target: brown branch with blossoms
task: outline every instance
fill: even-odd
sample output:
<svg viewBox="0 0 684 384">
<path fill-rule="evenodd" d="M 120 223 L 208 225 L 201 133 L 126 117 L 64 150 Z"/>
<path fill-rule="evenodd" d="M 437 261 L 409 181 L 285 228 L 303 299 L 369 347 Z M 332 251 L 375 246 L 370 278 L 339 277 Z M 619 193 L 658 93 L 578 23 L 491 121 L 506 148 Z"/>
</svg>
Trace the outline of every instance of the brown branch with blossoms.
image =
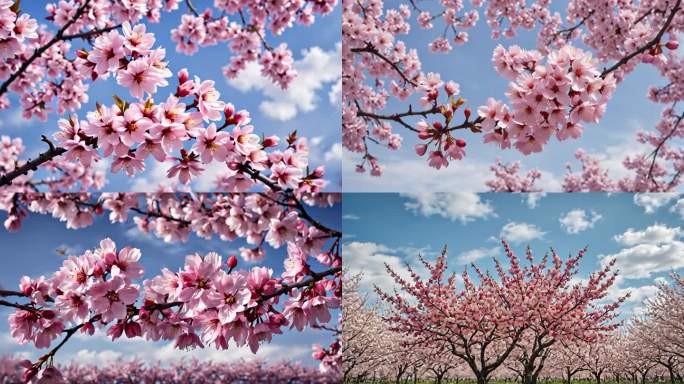
<svg viewBox="0 0 684 384">
<path fill-rule="evenodd" d="M 680 10 L 681 0 L 677 0 L 676 3 L 665 22 L 654 38 L 644 45 L 621 59 L 612 66 L 602 71 L 600 75 L 601 78 L 605 78 L 607 75 L 616 70 L 636 56 L 649 50 L 659 47 L 662 37 L 670 26 L 676 13 Z"/>
<path fill-rule="evenodd" d="M 85 32 L 69 34 L 65 32 L 85 14 L 92 0 L 87 0 L 80 5 L 70 20 L 59 29 L 53 38 L 43 45 L 36 49 L 30 57 L 24 61 L 20 67 L 9 76 L 0 86 L 0 96 L 4 95 L 8 90 L 11 84 L 22 76 L 33 62 L 38 59 L 52 46 L 61 41 L 66 41 L 78 39 L 90 39 L 104 33 L 121 27 L 121 24 L 99 29 L 95 29 Z"/>
<path fill-rule="evenodd" d="M 29 299 L 28 305 L 0 300 L 0 306 L 13 307 L 16 311 L 9 319 L 13 336 L 20 342 L 32 341 L 37 347 L 47 347 L 61 334 L 65 334 L 54 347 L 35 362 L 24 362 L 26 382 L 40 373 L 44 379 L 60 371 L 54 372 L 53 359 L 58 352 L 77 331 L 94 334 L 95 328 L 109 326 L 107 333 L 114 340 L 125 334 L 128 338 L 147 336 L 149 332 L 158 332 L 156 339 L 175 340 L 175 347 L 182 349 L 206 346 L 196 332 L 200 332 L 206 344 L 214 344 L 218 349 L 226 349 L 231 338 L 239 346 L 248 344 L 254 354 L 263 340 L 268 340 L 283 327 L 289 325 L 301 331 L 304 327 L 324 324 L 330 320 L 329 310 L 339 305 L 341 291 L 336 288 L 341 274 L 341 263 L 320 261 L 329 267 L 319 273 L 310 268 L 304 248 L 293 242 L 288 244 L 288 263 L 281 277 L 272 276 L 273 270 L 256 266 L 248 270 L 237 270 L 238 259 L 231 255 L 224 264 L 219 254 L 211 252 L 204 256 L 196 254 L 187 256 L 184 268 L 175 274 L 165 269 L 161 274 L 143 281 L 144 288 L 133 282 L 143 278 L 144 272 L 140 261 L 140 250 L 128 247 L 118 250 L 115 243 L 109 239 L 103 239 L 98 248 L 78 256 L 71 256 L 56 273 L 47 279 L 42 276 L 38 279 L 22 278 L 19 291 L 0 290 L 0 296 L 17 296 Z M 215 338 L 209 340 L 207 331 L 216 326 L 242 330 L 246 335 L 217 333 Z M 316 306 L 316 312 L 306 315 L 302 309 L 304 304 Z M 178 332 L 164 332 L 166 323 L 180 327 Z M 285 302 L 277 299 L 284 295 L 288 297 Z M 143 303 L 137 305 L 142 293 Z M 284 307 L 276 310 L 278 304 Z"/>
</svg>

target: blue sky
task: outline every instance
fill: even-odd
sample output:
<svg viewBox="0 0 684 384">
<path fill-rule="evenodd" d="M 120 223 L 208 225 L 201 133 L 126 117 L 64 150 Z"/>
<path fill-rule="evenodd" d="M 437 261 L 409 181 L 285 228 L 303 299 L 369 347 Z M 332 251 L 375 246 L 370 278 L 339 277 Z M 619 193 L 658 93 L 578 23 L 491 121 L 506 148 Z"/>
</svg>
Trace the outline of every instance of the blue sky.
<svg viewBox="0 0 684 384">
<path fill-rule="evenodd" d="M 377 178 L 353 172 L 358 159 L 357 154 L 344 150 L 343 166 L 345 191 L 358 192 L 411 192 L 423 190 L 438 191 L 449 191 L 455 188 L 477 192 L 488 191 L 484 182 L 492 178 L 488 167 L 499 157 L 508 162 L 518 160 L 522 162 L 524 170 L 539 168 L 544 174 L 540 185 L 548 191 L 559 191 L 568 161 L 576 171 L 579 163 L 573 158 L 577 148 L 581 148 L 589 153 L 602 155 L 612 177 L 618 178 L 629 174 L 624 172 L 621 162 L 625 154 L 637 152 L 639 148 L 635 140 L 635 133 L 641 130 L 652 130 L 659 119 L 663 107 L 646 99 L 648 85 L 665 85 L 652 66 L 640 65 L 637 70 L 629 75 L 620 85 L 609 102 L 603 119 L 597 124 L 586 124 L 583 136 L 578 140 L 567 140 L 561 143 L 554 139 L 546 145 L 543 152 L 526 156 L 513 149 L 504 151 L 494 145 L 482 143 L 482 134 L 465 133 L 462 137 L 467 141 L 465 160 L 451 162 L 448 169 L 436 170 L 428 167 L 426 159 L 417 157 L 413 148 L 418 141 L 414 134 L 396 125 L 392 128 L 404 136 L 402 148 L 398 151 L 389 151 L 371 144 L 371 150 L 385 166 L 384 177 Z M 480 20 L 475 28 L 468 30 L 469 40 L 465 45 L 457 46 L 452 44 L 453 50 L 446 54 L 429 52 L 427 45 L 441 34 L 444 25 L 437 21 L 433 30 L 425 30 L 412 23 L 411 34 L 398 37 L 411 48 L 417 49 L 423 65 L 423 71 L 440 73 L 442 80 L 453 80 L 460 84 L 461 96 L 468 100 L 467 105 L 475 112 L 478 106 L 485 104 L 488 97 L 506 101 L 505 93 L 508 81 L 495 72 L 491 60 L 493 49 L 499 44 L 506 46 L 517 45 L 527 49 L 535 49 L 537 30 L 529 31 L 521 30 L 516 38 L 491 40 L 483 9 L 480 9 Z M 385 110 L 393 113 L 408 109 L 406 104 L 393 103 Z M 434 10 L 440 3 L 427 1 L 418 3 L 424 10 Z M 406 174 L 411 174 L 413 182 L 405 183 Z M 412 98 L 413 105 L 417 106 L 417 98 Z M 562 1 L 556 8 L 565 7 Z"/>
<path fill-rule="evenodd" d="M 120 248 L 126 245 L 140 249 L 142 253 L 141 262 L 145 270 L 145 277 L 151 277 L 165 267 L 175 271 L 183 267 L 185 255 L 197 252 L 204 254 L 210 251 L 218 252 L 225 259 L 246 244 L 240 239 L 233 242 L 222 241 L 217 238 L 206 240 L 191 235 L 188 242 L 168 244 L 150 235 L 146 235 L 139 231 L 131 221 L 123 224 L 110 224 L 105 215 L 98 217 L 92 226 L 78 230 L 66 229 L 65 224 L 47 215 L 31 214 L 24 222 L 21 231 L 10 233 L 0 230 L 0 247 L 3 251 L 3 266 L 0 270 L 0 286 L 7 289 L 18 289 L 19 279 L 25 275 L 36 277 L 40 275 L 49 276 L 61 266 L 64 258 L 55 251 L 59 248 L 68 249 L 70 254 L 75 254 L 98 247 L 100 239 L 111 237 Z M 142 339 L 119 339 L 112 343 L 103 331 L 91 336 L 74 336 L 60 351 L 56 361 L 65 362 L 71 359 L 92 363 L 107 361 L 120 357 L 128 358 L 137 355 L 148 361 L 161 360 L 164 364 L 181 358 L 194 357 L 219 361 L 235 361 L 241 358 L 254 358 L 248 348 L 231 348 L 225 351 L 209 348 L 187 352 L 174 349 L 169 342 L 149 342 Z M 311 357 L 311 345 L 316 343 L 326 346 L 333 342 L 330 332 L 314 330 L 288 332 L 285 328 L 284 334 L 275 336 L 272 344 L 263 344 L 256 356 L 268 361 L 297 360 L 309 366 L 318 365 Z M 33 359 L 46 352 L 29 345 L 20 346 L 9 335 L 7 316 L 13 312 L 7 307 L 0 307 L 0 354 L 20 354 Z M 267 246 L 266 258 L 259 264 L 273 268 L 275 276 L 282 273 L 286 249 L 282 247 L 276 250 Z M 310 213 L 332 228 L 340 228 L 340 204 L 330 209 L 311 208 Z M 239 267 L 248 268 L 252 266 L 240 260 Z M 315 263 L 317 270 L 325 268 Z"/>
<path fill-rule="evenodd" d="M 445 244 L 449 252 L 449 268 L 460 273 L 471 260 L 483 269 L 493 271 L 493 257 L 505 260 L 500 238 L 507 239 L 516 254 L 523 255 L 528 244 L 539 259 L 552 246 L 562 258 L 588 245 L 588 252 L 581 264 L 578 278 L 583 279 L 609 259 L 615 258 L 621 274 L 608 297 L 617 298 L 631 290 L 632 296 L 622 309 L 624 319 L 640 311 L 642 301 L 654 293 L 656 282 L 666 278 L 671 271 L 681 271 L 684 267 L 684 245 L 683 238 L 684 199 L 674 194 L 565 194 L 439 193 L 435 194 L 345 194 L 343 201 L 344 260 L 351 272 L 364 271 L 363 289 L 367 291 L 375 284 L 391 290 L 394 284 L 384 271 L 384 262 L 403 271 L 405 262 L 423 272 L 416 256 L 420 253 L 432 261 Z"/>
<path fill-rule="evenodd" d="M 339 6 L 329 15 L 320 18 L 310 27 L 297 26 L 286 31 L 280 36 L 267 36 L 273 46 L 285 41 L 292 51 L 300 76 L 291 86 L 292 90 L 287 94 L 277 90 L 256 71 L 244 72 L 230 85 L 222 75 L 222 68 L 228 61 L 230 53 L 225 44 L 204 47 L 192 57 L 175 52 L 175 45 L 170 38 L 170 30 L 177 26 L 186 9 L 181 1 L 180 9 L 171 13 L 163 13 L 159 24 L 146 23 L 148 30 L 155 33 L 157 39 L 155 45 L 165 47 L 170 68 L 174 74 L 171 84 L 175 84 L 175 73 L 182 68 L 189 68 L 191 75 L 198 75 L 202 80 L 213 79 L 223 101 L 231 102 L 239 109 L 246 109 L 251 112 L 253 124 L 259 133 L 285 135 L 296 129 L 300 136 L 308 137 L 313 140 L 311 163 L 316 165 L 325 164 L 332 184 L 327 188 L 333 192 L 341 189 L 339 107 L 331 102 L 331 91 L 341 75 L 339 46 L 341 30 L 341 11 Z M 50 135 L 57 131 L 58 116 L 53 113 L 45 124 L 37 120 L 23 121 L 18 107 L 1 112 L 0 135 L 8 135 L 22 138 L 27 149 L 26 155 L 33 156 L 46 148 L 40 141 L 40 134 Z M 104 188 L 108 191 L 154 190 L 159 181 L 166 179 L 164 170 L 170 166 L 154 168 L 151 159 L 147 162 L 146 172 L 133 180 L 122 173 L 109 176 L 110 183 Z M 89 90 L 90 101 L 82 107 L 78 117 L 85 119 L 86 112 L 93 109 L 96 101 L 113 105 L 112 94 L 131 98 L 127 90 L 118 86 L 112 78 L 105 81 L 97 81 Z M 24 1 L 21 8 L 42 22 L 45 15 L 44 2 Z M 193 189 L 205 191 L 213 190 L 213 174 L 207 172 L 207 176 L 195 182 Z M 295 115 L 275 113 L 269 103 L 261 107 L 262 103 L 278 101 L 283 109 L 295 108 Z M 194 0 L 195 7 L 200 11 L 214 4 L 209 0 Z M 163 100 L 176 89 L 170 86 L 159 91 L 156 99 Z M 10 94 L 13 107 L 19 106 L 18 100 Z"/>
</svg>

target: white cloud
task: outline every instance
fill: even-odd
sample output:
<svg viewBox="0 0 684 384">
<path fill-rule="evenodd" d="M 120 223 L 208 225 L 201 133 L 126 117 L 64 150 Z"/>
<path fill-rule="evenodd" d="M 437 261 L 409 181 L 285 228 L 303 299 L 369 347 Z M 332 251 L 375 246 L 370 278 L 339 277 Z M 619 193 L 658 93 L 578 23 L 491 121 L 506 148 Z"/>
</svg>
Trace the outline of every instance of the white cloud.
<svg viewBox="0 0 684 384">
<path fill-rule="evenodd" d="M 634 195 L 633 200 L 636 205 L 643 207 L 646 213 L 650 214 L 655 212 L 659 208 L 669 203 L 673 199 L 677 198 L 678 194 L 674 193 L 638 193 Z"/>
<path fill-rule="evenodd" d="M 149 160 L 146 164 L 146 170 L 141 174 L 130 180 L 131 185 L 130 190 L 132 192 L 148 192 L 157 191 L 160 185 L 167 186 L 172 185 L 173 180 L 167 177 L 167 171 L 171 164 L 164 162 L 152 161 L 153 166 L 151 168 L 147 166 L 150 162 Z"/>
<path fill-rule="evenodd" d="M 532 240 L 542 238 L 546 232 L 543 231 L 533 224 L 512 222 L 509 222 L 503 226 L 500 232 L 499 237 L 507 241 L 518 244 L 531 241 Z"/>
<path fill-rule="evenodd" d="M 580 232 L 594 227 L 595 223 L 603 217 L 601 215 L 592 210 L 590 218 L 583 209 L 576 209 L 569 212 L 564 216 L 559 219 L 562 228 L 569 234 L 576 234 Z"/>
<path fill-rule="evenodd" d="M 398 275 L 410 281 L 411 277 L 406 267 L 406 262 L 411 261 L 419 261 L 413 252 L 415 249 L 410 250 L 406 249 L 402 250 L 392 249 L 382 244 L 370 242 L 350 242 L 343 245 L 343 256 L 345 263 L 351 274 L 363 273 L 363 278 L 360 284 L 360 288 L 365 291 L 372 291 L 374 284 L 386 292 L 392 292 L 395 287 L 394 280 L 386 273 L 385 263 L 399 274 Z M 425 274 L 425 269 L 423 265 L 415 262 L 411 267 L 420 274 Z M 411 254 L 405 262 L 398 254 Z"/>
<path fill-rule="evenodd" d="M 527 193 L 523 194 L 523 199 L 526 203 L 529 208 L 532 209 L 536 208 L 541 198 L 546 196 L 546 192 L 529 192 L 531 193 Z"/>
<path fill-rule="evenodd" d="M 464 224 L 477 219 L 482 219 L 495 216 L 493 207 L 487 202 L 481 201 L 480 196 L 474 193 L 466 192 L 450 192 L 448 193 L 409 193 L 402 195 L 412 200 L 404 204 L 405 208 L 423 216 L 427 216 L 437 215 L 454 221 L 459 220 Z"/>
<path fill-rule="evenodd" d="M 342 80 L 340 77 L 337 82 L 332 86 L 329 93 L 328 94 L 330 103 L 334 106 L 339 107 L 341 101 L 342 89 Z"/>
<path fill-rule="evenodd" d="M 344 214 L 342 217 L 342 219 L 347 220 L 359 220 L 360 218 L 360 216 L 353 214 Z"/>
<path fill-rule="evenodd" d="M 212 191 L 216 190 L 216 181 L 219 175 L 225 174 L 227 170 L 227 165 L 223 162 L 214 162 L 207 164 L 203 165 L 204 171 L 195 179 L 193 191 L 204 192 Z"/>
<path fill-rule="evenodd" d="M 682 232 L 680 227 L 675 227 L 671 228 L 659 223 L 655 223 L 654 225 L 648 227 L 642 231 L 638 231 L 632 228 L 630 228 L 622 234 L 615 235 L 613 239 L 622 245 L 630 246 L 640 244 L 663 244 L 672 242 L 681 235 Z"/>
<path fill-rule="evenodd" d="M 124 355 L 120 352 L 116 351 L 107 349 L 99 352 L 86 349 L 82 349 L 78 351 L 73 356 L 73 360 L 80 364 L 87 365 L 101 365 L 113 362 L 121 358 Z"/>
<path fill-rule="evenodd" d="M 326 51 L 318 47 L 312 47 L 308 49 L 302 50 L 302 59 L 295 61 L 293 67 L 297 72 L 297 76 L 287 89 L 283 90 L 269 79 L 262 76 L 259 64 L 251 61 L 236 79 L 227 80 L 229 84 L 243 92 L 254 90 L 260 91 L 266 98 L 259 106 L 261 112 L 273 119 L 283 121 L 293 119 L 299 112 L 308 112 L 315 109 L 319 100 L 317 93 L 328 83 L 336 82 L 341 77 L 341 43 L 337 43 L 334 50 Z M 328 96 L 331 101 L 334 96 L 334 85 Z"/>
<path fill-rule="evenodd" d="M 493 177 L 488 163 L 471 158 L 466 158 L 445 168 L 439 170 L 429 167 L 425 159 L 416 157 L 414 153 L 407 154 L 408 158 L 401 158 L 385 151 L 381 153 L 380 163 L 383 168 L 383 173 L 381 177 L 373 177 L 367 173 L 357 173 L 354 168 L 359 161 L 357 154 L 344 150 L 342 163 L 345 192 L 406 192 L 445 191 L 481 192 L 486 189 L 486 181 L 491 180 Z M 538 186 L 548 191 L 561 191 L 561 182 L 550 173 L 542 172 L 543 175 Z M 410 183 L 406 178 L 410 176 Z"/>
<path fill-rule="evenodd" d="M 324 155 L 324 160 L 327 162 L 335 161 L 338 162 L 342 160 L 342 147 L 341 143 L 334 143 L 330 148 Z"/>
<path fill-rule="evenodd" d="M 489 248 L 479 248 L 471 250 L 464 252 L 457 256 L 456 261 L 462 264 L 469 264 L 486 257 L 494 257 L 498 255 L 500 251 L 500 246 Z"/>
<path fill-rule="evenodd" d="M 679 240 L 683 234 L 680 227 L 671 228 L 657 223 L 643 230 L 638 231 L 631 228 L 622 234 L 614 236 L 615 241 L 627 247 L 613 254 L 598 256 L 602 264 L 606 265 L 610 260 L 615 259 L 617 267 L 625 278 L 647 278 L 654 273 L 677 269 L 684 267 L 684 243 Z"/>
<path fill-rule="evenodd" d="M 0 128 L 7 129 L 12 129 L 27 126 L 32 124 L 33 120 L 27 120 L 23 118 L 22 113 L 22 108 L 16 107 L 11 110 L 7 111 L 3 111 L 3 118 L 0 122 Z"/>
<path fill-rule="evenodd" d="M 680 217 L 680 218 L 684 219 L 684 198 L 680 199 L 678 199 L 678 200 L 670 209 L 671 212 L 673 212 L 677 213 Z"/>
</svg>

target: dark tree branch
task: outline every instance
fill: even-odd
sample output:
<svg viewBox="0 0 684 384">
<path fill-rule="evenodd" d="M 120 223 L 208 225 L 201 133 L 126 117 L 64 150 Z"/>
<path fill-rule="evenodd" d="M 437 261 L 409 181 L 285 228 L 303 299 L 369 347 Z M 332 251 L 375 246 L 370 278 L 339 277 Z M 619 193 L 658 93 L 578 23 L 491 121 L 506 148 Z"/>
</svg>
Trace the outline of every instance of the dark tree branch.
<svg viewBox="0 0 684 384">
<path fill-rule="evenodd" d="M 624 57 L 609 68 L 603 71 L 599 77 L 604 78 L 609 74 L 628 62 L 633 58 L 638 55 L 656 46 L 660 41 L 662 37 L 667 30 L 671 24 L 674 18 L 675 14 L 680 10 L 681 0 L 677 0 L 675 5 L 668 17 L 665 23 L 653 39 L 640 48 L 628 55 Z"/>
</svg>

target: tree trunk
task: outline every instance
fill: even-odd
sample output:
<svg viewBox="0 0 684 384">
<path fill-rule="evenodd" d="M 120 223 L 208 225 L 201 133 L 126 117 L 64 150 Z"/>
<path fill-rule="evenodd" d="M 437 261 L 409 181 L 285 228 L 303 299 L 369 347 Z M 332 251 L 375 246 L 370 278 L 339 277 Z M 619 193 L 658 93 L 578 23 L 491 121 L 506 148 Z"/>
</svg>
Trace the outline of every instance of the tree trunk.
<svg viewBox="0 0 684 384">
<path fill-rule="evenodd" d="M 601 384 L 601 373 L 598 372 L 594 372 L 593 374 L 596 380 L 596 384 Z"/>
</svg>

